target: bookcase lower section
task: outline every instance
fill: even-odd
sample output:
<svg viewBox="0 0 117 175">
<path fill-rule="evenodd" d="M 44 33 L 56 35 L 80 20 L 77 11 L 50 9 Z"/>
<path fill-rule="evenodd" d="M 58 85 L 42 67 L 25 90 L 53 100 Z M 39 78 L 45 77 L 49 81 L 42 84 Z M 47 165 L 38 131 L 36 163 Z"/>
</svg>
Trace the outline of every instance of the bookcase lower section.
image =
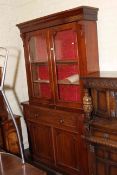
<svg viewBox="0 0 117 175">
<path fill-rule="evenodd" d="M 81 114 L 65 111 L 47 108 L 45 107 L 40 107 L 34 106 L 27 104 L 23 104 L 24 114 L 27 126 L 28 132 L 30 150 L 34 161 L 45 164 L 47 166 L 56 170 L 65 173 L 63 174 L 76 175 L 88 175 L 87 162 L 87 153 L 86 146 L 83 139 L 81 138 L 82 130 L 82 125 L 84 117 L 83 114 Z"/>
</svg>

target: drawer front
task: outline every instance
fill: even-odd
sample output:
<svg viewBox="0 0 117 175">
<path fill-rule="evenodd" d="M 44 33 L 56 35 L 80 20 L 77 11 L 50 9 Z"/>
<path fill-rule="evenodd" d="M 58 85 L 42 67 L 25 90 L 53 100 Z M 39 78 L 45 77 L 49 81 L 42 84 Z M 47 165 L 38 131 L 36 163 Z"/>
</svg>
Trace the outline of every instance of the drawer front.
<svg viewBox="0 0 117 175">
<path fill-rule="evenodd" d="M 113 141 L 117 141 L 117 137 L 116 134 L 112 133 L 109 133 L 105 130 L 100 130 L 96 128 L 91 128 L 91 133 L 93 136 L 100 137 L 104 139 L 109 139 Z"/>
<path fill-rule="evenodd" d="M 67 128 L 65 129 L 69 128 L 69 129 L 71 128 L 77 131 L 77 120 L 78 116 L 74 115 L 71 113 L 63 111 L 56 110 L 44 108 L 45 109 L 41 108 L 30 108 L 30 115 L 29 120 L 30 120 L 34 122 L 40 122 L 56 126 L 56 127 Z"/>
</svg>

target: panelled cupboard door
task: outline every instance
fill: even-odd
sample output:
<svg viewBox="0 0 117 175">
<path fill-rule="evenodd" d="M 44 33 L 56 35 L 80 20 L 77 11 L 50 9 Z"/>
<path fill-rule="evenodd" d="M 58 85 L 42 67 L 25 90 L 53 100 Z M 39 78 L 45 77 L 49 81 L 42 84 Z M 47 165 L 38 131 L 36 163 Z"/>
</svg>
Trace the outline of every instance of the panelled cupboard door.
<svg viewBox="0 0 117 175">
<path fill-rule="evenodd" d="M 51 65 L 50 56 L 48 36 L 48 30 L 44 30 L 46 29 L 42 30 L 39 30 L 35 32 L 31 32 L 27 34 L 26 39 L 26 44 L 27 50 L 26 55 L 27 75 L 29 86 L 29 95 L 30 99 L 34 100 L 34 99 L 38 101 L 41 100 L 41 102 L 45 101 L 46 103 L 52 101 L 53 97 L 52 88 L 53 90 L 52 84 L 52 80 Z"/>
<path fill-rule="evenodd" d="M 95 148 L 95 168 L 96 166 L 95 171 L 95 175 L 116 175 L 117 173 L 117 152 L 116 148 L 114 151 L 113 149 L 108 147 L 109 148 L 101 147 L 100 145 L 96 145 Z"/>
<path fill-rule="evenodd" d="M 54 129 L 55 148 L 56 162 L 56 166 L 61 169 L 66 169 L 64 170 L 70 174 L 70 175 L 73 174 L 75 175 L 76 174 L 78 175 L 80 173 L 79 168 L 80 167 L 79 164 L 79 152 L 78 148 L 79 144 L 78 142 L 78 138 L 77 134 L 76 134 L 66 131 L 59 129 Z"/>
<path fill-rule="evenodd" d="M 116 148 L 114 151 L 111 147 L 106 147 L 99 145 L 88 145 L 89 149 L 89 153 L 88 151 L 89 157 L 89 174 L 94 175 L 116 175 L 117 173 L 117 152 Z"/>
<path fill-rule="evenodd" d="M 53 144 L 52 138 L 52 134 L 51 127 L 44 125 L 34 123 L 30 122 L 28 122 L 28 127 L 30 134 L 31 139 L 29 140 L 31 140 L 32 150 L 34 157 L 35 161 L 37 159 L 38 161 L 38 159 L 43 162 L 49 163 L 50 164 L 54 162 Z"/>
<path fill-rule="evenodd" d="M 55 100 L 58 105 L 66 106 L 68 107 L 72 102 L 72 106 L 76 107 L 77 105 L 81 103 L 81 95 L 80 76 L 79 58 L 78 43 L 78 35 L 80 30 L 80 26 L 78 26 L 76 22 L 72 22 L 74 23 L 63 24 L 65 25 L 60 25 L 56 27 L 50 28 L 51 51 L 51 55 L 53 63 L 54 78 L 55 96 L 56 99 Z M 72 92 L 72 96 L 71 94 Z"/>
</svg>

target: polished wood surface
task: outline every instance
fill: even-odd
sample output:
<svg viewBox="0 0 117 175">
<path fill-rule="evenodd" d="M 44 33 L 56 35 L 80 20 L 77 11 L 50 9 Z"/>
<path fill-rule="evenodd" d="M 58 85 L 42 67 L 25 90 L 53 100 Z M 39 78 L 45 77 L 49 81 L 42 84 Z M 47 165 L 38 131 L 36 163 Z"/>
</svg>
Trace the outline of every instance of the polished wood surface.
<svg viewBox="0 0 117 175">
<path fill-rule="evenodd" d="M 21 36 L 23 41 L 26 67 L 29 98 L 29 103 L 23 103 L 24 116 L 27 125 L 30 150 L 34 161 L 45 164 L 49 167 L 61 172 L 64 174 L 75 175 L 88 175 L 87 148 L 84 140 L 82 140 L 84 115 L 82 105 L 82 99 L 84 92 L 83 83 L 79 77 L 93 72 L 99 71 L 98 49 L 97 34 L 97 15 L 98 9 L 90 7 L 83 6 L 74 9 L 68 10 L 25 22 L 17 25 L 20 30 Z M 79 79 L 75 82 L 67 82 L 64 80 L 75 76 Z"/>
<path fill-rule="evenodd" d="M 117 79 L 117 71 L 96 71 L 98 72 L 94 72 L 89 74 L 84 77 L 81 78 L 84 79 L 90 79 L 91 78 L 92 79 L 94 78 L 97 79 L 95 78 L 99 79 L 97 78 L 102 79 L 107 79 L 105 78 L 109 79 L 107 78 L 112 79 Z"/>
<path fill-rule="evenodd" d="M 83 6 L 79 7 L 72 9 L 57 13 L 46 16 L 32 20 L 22 23 L 16 25 L 20 28 L 21 32 L 22 33 L 31 32 L 29 31 L 41 29 L 53 26 L 54 25 L 60 25 L 64 23 L 63 19 L 65 19 L 65 23 L 70 23 L 74 21 L 87 20 L 93 21 L 97 20 L 97 16 L 98 8 L 95 8 L 86 6 Z"/>
<path fill-rule="evenodd" d="M 71 171 L 70 172 L 70 173 L 76 175 L 80 173 L 80 167 L 81 161 L 84 161 L 84 164 L 87 163 L 83 156 L 80 160 L 80 155 L 84 155 L 79 151 L 81 147 L 84 152 L 84 154 L 86 154 L 86 150 L 84 144 L 81 139 L 81 137 L 82 127 L 81 129 L 82 124 L 80 120 L 83 120 L 83 114 L 79 114 L 71 112 L 45 108 L 43 107 L 38 107 L 25 103 L 24 105 L 23 103 L 24 110 L 24 114 L 28 129 L 30 146 L 30 150 L 32 154 L 33 160 L 43 163 L 55 169 L 55 161 L 56 163 L 56 170 L 58 171 L 62 171 L 63 173 Z M 87 172 L 87 169 L 84 170 Z"/>
<path fill-rule="evenodd" d="M 18 139 L 17 136 L 16 130 L 14 126 L 13 122 L 10 116 L 8 116 L 8 119 L 4 121 L 3 120 L 0 124 L 1 132 L 1 138 L 2 142 L 0 146 L 1 148 L 10 153 L 16 154 L 18 155 L 20 154 L 19 145 Z M 20 132 L 21 137 L 22 139 L 21 125 L 20 120 L 20 116 L 14 115 L 16 121 Z"/>
<path fill-rule="evenodd" d="M 24 164 L 23 165 L 21 159 L 13 155 L 6 153 L 0 153 L 0 175 L 46 175 L 46 172 L 43 171 L 31 165 L 26 163 Z"/>
<path fill-rule="evenodd" d="M 116 175 L 117 173 L 117 72 L 96 72 L 83 78 L 84 84 L 92 98 L 93 110 L 89 117 L 85 121 L 85 126 L 84 137 L 86 141 L 87 139 L 88 150 L 89 170 L 89 174 L 100 175 Z"/>
</svg>

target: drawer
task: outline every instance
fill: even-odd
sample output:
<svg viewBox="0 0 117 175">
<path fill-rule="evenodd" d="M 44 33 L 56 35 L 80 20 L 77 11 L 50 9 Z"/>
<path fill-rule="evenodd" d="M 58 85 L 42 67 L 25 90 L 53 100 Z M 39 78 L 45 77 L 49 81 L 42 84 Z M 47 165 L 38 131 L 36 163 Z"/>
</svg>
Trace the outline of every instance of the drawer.
<svg viewBox="0 0 117 175">
<path fill-rule="evenodd" d="M 117 141 L 117 137 L 116 133 L 109 133 L 108 131 L 104 130 L 100 130 L 96 128 L 91 128 L 91 135 L 98 137 L 100 137 L 104 139 L 109 139 L 113 141 Z"/>
<path fill-rule="evenodd" d="M 71 128 L 77 130 L 77 122 L 78 124 L 77 120 L 78 116 L 74 115 L 71 113 L 64 111 L 55 110 L 51 109 L 43 108 L 45 109 L 41 108 L 31 108 L 30 111 L 30 115 L 29 119 L 32 121 L 33 119 L 33 122 L 40 122 L 56 126 L 61 127 Z"/>
</svg>

